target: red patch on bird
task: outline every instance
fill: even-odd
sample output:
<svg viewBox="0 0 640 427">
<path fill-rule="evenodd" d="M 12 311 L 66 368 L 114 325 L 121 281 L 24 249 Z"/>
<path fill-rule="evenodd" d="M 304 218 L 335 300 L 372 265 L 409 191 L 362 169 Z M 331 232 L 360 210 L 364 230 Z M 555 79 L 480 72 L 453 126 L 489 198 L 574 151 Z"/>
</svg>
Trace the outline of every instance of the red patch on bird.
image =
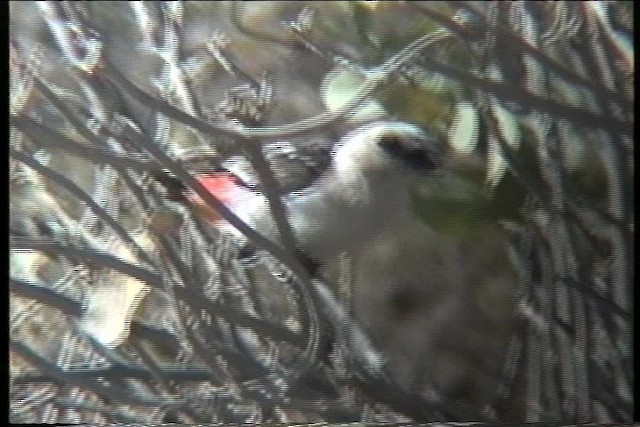
<svg viewBox="0 0 640 427">
<path fill-rule="evenodd" d="M 232 174 L 224 172 L 197 176 L 196 180 L 211 194 L 221 201 L 224 205 L 229 206 L 238 195 L 238 191 L 242 191 L 238 186 L 236 177 Z M 189 190 L 187 198 L 196 208 L 198 212 L 211 221 L 218 221 L 222 220 L 219 214 L 205 203 L 200 196 Z"/>
<path fill-rule="evenodd" d="M 218 173 L 211 175 L 203 175 L 197 177 L 197 181 L 207 189 L 207 191 L 215 196 L 225 204 L 230 201 L 238 190 L 238 185 L 234 176 L 228 173 Z"/>
</svg>

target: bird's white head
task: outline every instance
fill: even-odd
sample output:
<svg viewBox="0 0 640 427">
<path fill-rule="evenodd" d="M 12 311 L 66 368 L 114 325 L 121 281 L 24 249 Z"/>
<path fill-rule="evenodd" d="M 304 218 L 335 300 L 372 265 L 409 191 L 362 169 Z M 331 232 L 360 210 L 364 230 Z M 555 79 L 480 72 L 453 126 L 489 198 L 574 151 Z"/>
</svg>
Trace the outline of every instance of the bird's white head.
<svg viewBox="0 0 640 427">
<path fill-rule="evenodd" d="M 362 175 L 382 177 L 389 174 L 399 175 L 423 173 L 438 169 L 442 162 L 444 148 L 442 143 L 415 125 L 401 122 L 381 121 L 366 125 L 355 130 L 346 135 L 337 146 L 334 157 L 334 166 L 339 174 L 357 172 Z"/>
</svg>

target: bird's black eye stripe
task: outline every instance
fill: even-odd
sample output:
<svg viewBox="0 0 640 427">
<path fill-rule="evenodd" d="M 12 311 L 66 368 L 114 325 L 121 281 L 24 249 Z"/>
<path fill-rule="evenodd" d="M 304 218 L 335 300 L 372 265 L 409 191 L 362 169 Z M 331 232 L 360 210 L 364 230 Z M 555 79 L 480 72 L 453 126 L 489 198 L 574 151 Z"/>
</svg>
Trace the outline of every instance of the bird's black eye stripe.
<svg viewBox="0 0 640 427">
<path fill-rule="evenodd" d="M 427 170 L 436 169 L 439 165 L 438 154 L 425 148 L 422 141 L 403 141 L 398 135 L 384 135 L 379 138 L 378 144 L 384 151 L 401 160 L 411 167 L 416 169 Z"/>
<path fill-rule="evenodd" d="M 386 135 L 379 138 L 378 144 L 384 149 L 388 151 L 401 150 L 401 142 L 399 137 L 395 135 Z"/>
</svg>

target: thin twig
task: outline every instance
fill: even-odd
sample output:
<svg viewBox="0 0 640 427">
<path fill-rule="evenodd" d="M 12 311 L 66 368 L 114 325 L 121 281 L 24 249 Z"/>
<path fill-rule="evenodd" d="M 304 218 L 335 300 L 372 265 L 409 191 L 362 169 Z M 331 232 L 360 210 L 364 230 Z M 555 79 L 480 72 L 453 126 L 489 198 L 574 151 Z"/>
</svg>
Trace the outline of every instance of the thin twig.
<svg viewBox="0 0 640 427">
<path fill-rule="evenodd" d="M 124 400 L 133 405 L 148 407 L 173 407 L 182 405 L 184 402 L 165 398 L 159 399 L 148 397 L 143 397 L 124 388 L 114 384 L 106 386 L 101 383 L 96 379 L 91 378 L 75 377 L 67 376 L 66 372 L 36 353 L 28 346 L 18 341 L 10 340 L 10 350 L 43 373 L 57 382 L 79 386 L 84 389 L 89 390 L 107 399 L 118 402 Z"/>
<path fill-rule="evenodd" d="M 90 248 L 76 248 L 50 241 L 40 239 L 11 236 L 10 241 L 10 247 L 13 249 L 24 249 L 39 250 L 57 256 L 64 256 L 79 259 L 105 267 L 111 268 L 121 273 L 138 279 L 156 288 L 163 289 L 161 276 L 155 272 L 143 267 L 137 266 L 122 260 L 108 253 L 106 253 Z"/>
<path fill-rule="evenodd" d="M 85 192 L 77 185 L 72 181 L 61 174 L 41 164 L 32 157 L 27 156 L 19 151 L 10 148 L 10 156 L 22 162 L 37 171 L 45 177 L 60 186 L 86 204 L 93 213 L 107 224 L 116 234 L 124 242 L 133 247 L 136 251 L 137 255 L 141 256 L 149 266 L 154 266 L 153 261 L 147 253 L 130 235 L 122 226 Z"/>
</svg>

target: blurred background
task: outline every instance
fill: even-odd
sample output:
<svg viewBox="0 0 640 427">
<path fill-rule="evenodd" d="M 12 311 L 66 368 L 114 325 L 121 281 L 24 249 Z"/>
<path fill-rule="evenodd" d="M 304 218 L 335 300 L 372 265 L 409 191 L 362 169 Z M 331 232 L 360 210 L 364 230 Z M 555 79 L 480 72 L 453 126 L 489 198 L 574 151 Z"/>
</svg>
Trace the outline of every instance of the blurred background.
<svg viewBox="0 0 640 427">
<path fill-rule="evenodd" d="M 474 2 L 10 2 L 10 421 L 17 423 L 361 423 L 447 421 L 584 423 L 631 421 L 633 414 L 632 318 L 634 98 L 633 2 Z M 165 172 L 198 174 L 238 158 L 246 141 L 263 144 L 287 141 L 293 150 L 326 167 L 328 150 L 346 131 L 376 119 L 400 120 L 422 126 L 449 144 L 449 157 L 442 171 L 411 189 L 413 206 L 422 226 L 376 241 L 327 265 L 311 281 L 286 261 L 263 249 L 248 263 L 231 240 L 212 229 L 197 213 L 177 200 L 161 178 Z M 284 166 L 264 152 L 280 182 L 305 181 L 308 171 Z"/>
</svg>

